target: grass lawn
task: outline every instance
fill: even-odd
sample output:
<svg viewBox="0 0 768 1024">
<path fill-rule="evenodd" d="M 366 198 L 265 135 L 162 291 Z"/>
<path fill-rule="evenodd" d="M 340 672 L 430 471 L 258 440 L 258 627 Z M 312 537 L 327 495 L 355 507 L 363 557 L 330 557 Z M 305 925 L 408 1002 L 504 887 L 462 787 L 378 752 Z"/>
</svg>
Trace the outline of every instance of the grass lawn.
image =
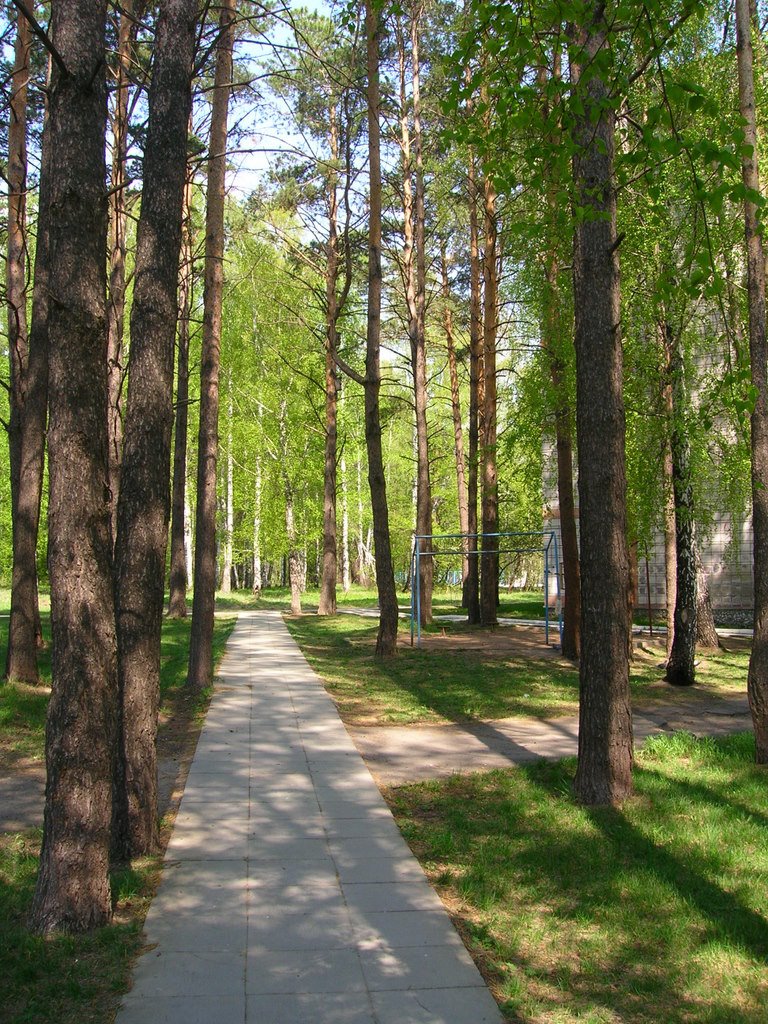
<svg viewBox="0 0 768 1024">
<path fill-rule="evenodd" d="M 397 657 L 388 662 L 374 659 L 373 651 L 378 624 L 375 619 L 345 614 L 332 617 L 304 616 L 286 619 L 287 625 L 313 667 L 322 676 L 345 721 L 356 724 L 397 724 L 492 719 L 514 716 L 548 717 L 577 713 L 578 671 L 572 664 L 554 656 L 542 658 L 514 648 L 515 626 L 485 633 L 456 623 L 433 627 L 422 650 L 402 644 Z M 697 670 L 696 694 L 745 692 L 748 660 L 747 650 L 704 652 Z M 634 704 L 691 699 L 692 694 L 663 684 L 659 663 L 664 660 L 662 649 L 643 644 L 632 667 L 632 693 Z"/>
<path fill-rule="evenodd" d="M 159 877 L 159 857 L 134 863 L 131 869 L 117 872 L 111 878 L 115 911 L 114 923 L 87 936 L 59 936 L 44 938 L 28 934 L 23 924 L 34 889 L 42 831 L 37 829 L 26 832 L 0 834 L 0 975 L 2 982 L 0 1020 L 5 1024 L 104 1024 L 111 1019 L 120 993 L 125 990 L 132 957 L 139 951 L 142 922 Z M 164 620 L 162 643 L 160 754 L 164 743 L 175 749 L 179 733 L 188 736 L 207 705 L 209 694 L 191 699 L 184 686 L 189 638 L 190 620 Z M 0 684 L 0 772 L 44 760 L 44 727 L 49 688 Z M 218 663 L 235 622 L 235 617 L 215 618 L 214 657 Z M 50 651 L 45 651 L 41 660 L 44 679 L 50 681 Z M 48 627 L 48 614 L 43 612 L 44 633 Z M 4 664 L 4 645 L 0 652 Z"/>
<path fill-rule="evenodd" d="M 546 1024 L 763 1024 L 768 1018 L 768 780 L 765 769 L 755 768 L 752 736 L 742 735 L 716 741 L 679 735 L 652 739 L 637 757 L 636 796 L 619 810 L 575 807 L 569 793 L 575 762 L 539 765 L 398 788 L 387 793 L 401 827 L 450 910 L 510 1022 Z"/>
</svg>

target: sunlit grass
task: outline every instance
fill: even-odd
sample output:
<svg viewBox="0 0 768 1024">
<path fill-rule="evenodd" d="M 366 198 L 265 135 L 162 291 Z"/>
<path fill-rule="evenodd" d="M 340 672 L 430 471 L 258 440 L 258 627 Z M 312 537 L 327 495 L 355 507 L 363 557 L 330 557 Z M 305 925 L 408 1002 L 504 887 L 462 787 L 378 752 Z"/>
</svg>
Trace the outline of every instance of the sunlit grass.
<svg viewBox="0 0 768 1024">
<path fill-rule="evenodd" d="M 574 1024 L 585 1021 L 635 1024 L 763 1024 L 768 1003 L 768 842 L 768 792 L 764 769 L 755 768 L 753 739 L 746 735 L 714 741 L 678 734 L 651 740 L 637 757 L 636 796 L 619 810 L 578 808 L 569 794 L 575 762 L 543 764 L 398 788 L 388 794 L 405 834 L 449 906 L 510 1021 Z"/>
<path fill-rule="evenodd" d="M 439 627 L 448 639 L 455 637 L 457 643 L 421 648 L 402 645 L 395 659 L 382 661 L 373 656 L 378 621 L 362 616 L 342 614 L 332 617 L 305 616 L 286 619 L 288 628 L 336 701 L 343 718 L 352 723 L 382 724 L 495 719 L 513 716 L 549 717 L 576 713 L 578 706 L 578 669 L 567 661 L 498 652 L 493 647 L 495 634 L 472 631 L 461 625 Z M 745 691 L 748 651 L 718 652 L 702 657 L 697 669 L 698 684 L 693 693 L 664 685 L 663 650 L 646 644 L 638 652 L 631 669 L 632 698 L 636 704 L 697 699 L 697 695 Z M 466 635 L 478 643 L 470 646 L 461 642 Z"/>
</svg>

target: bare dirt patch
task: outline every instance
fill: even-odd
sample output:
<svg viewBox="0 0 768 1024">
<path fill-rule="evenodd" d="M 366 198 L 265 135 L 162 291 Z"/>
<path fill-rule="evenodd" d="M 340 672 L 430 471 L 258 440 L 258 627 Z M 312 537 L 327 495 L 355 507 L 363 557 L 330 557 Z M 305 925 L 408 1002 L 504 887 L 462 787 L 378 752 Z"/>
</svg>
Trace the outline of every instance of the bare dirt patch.
<svg viewBox="0 0 768 1024">
<path fill-rule="evenodd" d="M 557 627 L 550 628 L 550 643 L 546 645 L 543 627 L 535 627 L 522 624 L 489 628 L 462 626 L 447 626 L 438 633 L 422 633 L 421 648 L 425 650 L 479 653 L 493 659 L 518 658 L 522 657 L 554 661 L 572 667 L 572 663 L 561 656 Z M 400 632 L 397 646 L 411 647 L 409 632 Z"/>
</svg>

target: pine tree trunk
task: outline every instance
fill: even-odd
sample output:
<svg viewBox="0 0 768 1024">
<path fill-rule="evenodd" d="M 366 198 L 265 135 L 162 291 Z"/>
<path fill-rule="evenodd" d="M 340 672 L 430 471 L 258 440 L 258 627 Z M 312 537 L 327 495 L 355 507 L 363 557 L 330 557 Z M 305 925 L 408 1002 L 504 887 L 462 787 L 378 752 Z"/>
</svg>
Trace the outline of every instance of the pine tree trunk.
<svg viewBox="0 0 768 1024">
<path fill-rule="evenodd" d="M 480 562 L 478 538 L 478 504 L 480 452 L 482 431 L 481 427 L 483 399 L 483 374 L 481 280 L 481 268 L 479 250 L 479 231 L 477 210 L 478 194 L 474 154 L 470 150 L 468 168 L 468 185 L 470 244 L 470 393 L 469 397 L 468 456 L 468 543 L 469 565 L 468 580 L 463 602 L 467 609 L 469 625 L 478 625 L 481 621 L 479 593 L 480 579 Z"/>
<path fill-rule="evenodd" d="M 670 444 L 675 522 L 676 580 L 676 595 L 674 617 L 674 633 L 666 669 L 665 679 L 675 685 L 692 685 L 695 681 L 695 653 L 697 624 L 696 563 L 697 565 L 690 445 L 687 433 L 687 408 L 683 361 L 679 349 L 679 339 L 673 337 L 669 324 L 663 324 L 668 362 L 668 372 L 671 387 L 672 415 L 670 427 Z"/>
<path fill-rule="evenodd" d="M 482 546 L 485 553 L 481 557 L 481 585 L 480 602 L 481 620 L 484 627 L 497 625 L 498 580 L 499 576 L 498 539 L 499 519 L 498 515 L 497 446 L 497 408 L 496 353 L 498 310 L 498 292 L 496 195 L 491 175 L 486 171 L 483 183 L 485 241 L 483 258 L 484 302 L 483 322 L 484 434 L 482 448 Z"/>
<path fill-rule="evenodd" d="M 442 295 L 444 304 L 443 321 L 446 338 L 454 440 L 454 452 L 456 467 L 459 521 L 460 532 L 464 535 L 462 542 L 462 595 L 467 590 L 469 574 L 469 560 L 466 536 L 469 532 L 468 517 L 468 499 L 459 382 L 455 347 L 453 319 L 445 244 L 441 248 L 441 277 Z"/>
<path fill-rule="evenodd" d="M 627 582 L 629 569 L 626 534 L 625 422 L 623 405 L 616 214 L 613 169 L 615 117 L 604 78 L 593 69 L 588 81 L 580 82 L 580 68 L 574 52 L 571 56 L 572 84 L 582 100 L 584 113 L 576 117 L 573 129 L 575 203 L 588 211 L 574 229 L 573 279 L 574 283 L 582 603 L 582 644 L 580 668 L 579 758 L 574 787 L 578 801 L 589 805 L 616 804 L 631 795 L 633 750 L 629 687 Z M 607 32 L 604 8 L 599 4 L 589 4 L 584 16 L 590 28 L 571 27 L 571 40 L 581 59 L 592 62 L 605 47 Z"/>
<path fill-rule="evenodd" d="M 52 690 L 46 729 L 47 784 L 40 866 L 30 916 L 32 929 L 43 934 L 57 930 L 80 932 L 106 923 L 111 915 L 109 856 L 117 699 L 117 668 L 105 409 L 107 401 L 106 360 L 107 336 L 106 291 L 107 222 L 105 148 L 107 105 L 104 66 L 106 38 L 106 0 L 59 0 L 52 11 L 51 40 L 67 71 L 55 66 L 50 91 L 51 192 L 49 209 L 50 285 L 49 562 L 53 648 Z"/>
<path fill-rule="evenodd" d="M 11 490 L 12 521 L 16 520 L 21 458 L 21 422 L 26 391 L 28 360 L 28 337 L 26 300 L 27 284 L 26 204 L 27 152 L 27 83 L 29 75 L 30 29 L 26 18 L 17 12 L 13 70 L 11 77 L 11 94 L 9 107 L 7 184 L 8 194 L 6 285 L 9 367 L 9 419 L 8 430 Z"/>
<path fill-rule="evenodd" d="M 110 489 L 112 497 L 112 537 L 116 536 L 123 438 L 124 330 L 126 298 L 126 272 L 127 182 L 128 114 L 129 95 L 131 86 L 129 71 L 131 66 L 137 30 L 135 0 L 126 0 L 120 14 L 114 108 L 112 120 L 112 157 L 110 211 L 110 247 L 107 362 L 108 366 L 108 420 Z"/>
<path fill-rule="evenodd" d="M 758 395 L 751 418 L 751 439 L 754 563 L 754 629 L 748 676 L 748 695 L 755 733 L 757 763 L 768 764 L 768 370 L 768 346 L 766 337 L 765 255 L 757 209 L 753 201 L 747 197 L 745 205 L 751 379 Z M 742 180 L 747 189 L 760 192 L 753 57 L 748 0 L 736 0 L 737 51 L 740 113 L 744 124 L 745 148 L 742 158 Z"/>
<path fill-rule="evenodd" d="M 160 688 L 160 652 L 169 512 L 174 350 L 178 310 L 177 297 L 186 169 L 187 132 L 191 103 L 191 80 L 195 41 L 197 0 L 164 0 L 157 25 L 153 73 L 148 97 L 149 119 L 143 166 L 143 199 L 138 227 L 135 283 L 130 322 L 131 340 L 115 556 L 121 741 L 114 821 L 113 853 L 119 861 L 152 853 L 158 844 L 157 771 L 156 744 Z"/>
<path fill-rule="evenodd" d="M 221 590 L 222 594 L 230 594 L 232 589 L 234 514 L 234 462 L 232 429 L 233 413 L 231 370 L 228 374 L 227 436 L 226 495 L 225 520 L 225 529 L 223 545 L 223 560 Z"/>
<path fill-rule="evenodd" d="M 210 685 L 213 677 L 213 634 L 216 576 L 216 501 L 221 323 L 222 313 L 224 239 L 224 208 L 229 95 L 231 91 L 235 14 L 235 0 L 222 0 L 213 94 L 209 151 L 205 257 L 204 314 L 202 349 L 198 453 L 194 589 L 188 677 L 188 683 L 194 690 L 201 690 Z"/>
<path fill-rule="evenodd" d="M 336 588 L 338 572 L 337 539 L 337 466 L 339 377 L 336 359 L 338 354 L 338 321 L 339 313 L 338 288 L 339 268 L 338 233 L 337 172 L 331 170 L 328 183 L 328 220 L 329 230 L 327 246 L 325 315 L 326 319 L 325 346 L 325 439 L 324 462 L 323 541 L 323 551 L 318 615 L 332 615 L 336 613 Z M 339 161 L 338 127 L 335 108 L 332 103 L 329 113 L 329 138 L 332 168 Z"/>
<path fill-rule="evenodd" d="M 9 217 L 7 274 L 7 298 L 9 309 L 8 337 L 10 364 L 9 454 L 10 458 L 13 543 L 11 606 L 5 669 L 6 677 L 34 685 L 39 682 L 37 659 L 39 617 L 36 554 L 42 488 L 47 402 L 47 308 L 48 300 L 47 263 L 48 197 L 50 185 L 48 129 L 45 125 L 38 211 L 38 228 L 31 332 L 27 338 L 26 303 L 26 129 L 27 83 L 29 72 L 30 34 L 27 19 L 18 14 L 9 130 L 8 197 Z"/>
<path fill-rule="evenodd" d="M 185 618 L 187 614 L 186 594 L 189 580 L 187 561 L 186 514 L 186 497 L 189 391 L 189 367 L 190 317 L 194 271 L 191 214 L 191 172 L 188 166 L 185 189 L 179 281 L 177 349 L 176 398 L 171 514 L 171 543 L 168 616 L 172 618 Z"/>
<path fill-rule="evenodd" d="M 381 378 L 380 363 L 381 302 L 382 290 L 381 238 L 382 224 L 382 192 L 380 146 L 380 108 L 379 65 L 380 16 L 374 8 L 373 0 L 365 0 L 365 15 L 367 50 L 367 97 L 369 140 L 369 177 L 370 181 L 368 295 L 365 393 L 365 431 L 368 456 L 368 476 L 373 517 L 376 576 L 379 600 L 380 620 L 376 646 L 376 656 L 389 657 L 396 654 L 398 619 L 398 609 L 391 549 L 382 444 L 379 399 Z"/>
</svg>

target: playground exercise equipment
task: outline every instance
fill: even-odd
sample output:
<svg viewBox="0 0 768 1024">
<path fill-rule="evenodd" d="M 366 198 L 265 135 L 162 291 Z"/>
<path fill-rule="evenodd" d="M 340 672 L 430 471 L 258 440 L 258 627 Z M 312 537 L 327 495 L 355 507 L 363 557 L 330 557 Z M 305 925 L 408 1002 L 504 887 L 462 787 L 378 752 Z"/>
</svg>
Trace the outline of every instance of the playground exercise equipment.
<svg viewBox="0 0 768 1024">
<path fill-rule="evenodd" d="M 411 593 L 410 628 L 411 646 L 413 646 L 415 634 L 417 646 L 421 648 L 421 611 L 420 558 L 456 555 L 478 557 L 486 553 L 501 554 L 542 553 L 544 560 L 544 616 L 545 644 L 549 645 L 550 620 L 549 607 L 549 589 L 550 573 L 554 572 L 556 603 L 560 642 L 562 646 L 563 623 L 557 536 L 554 531 L 532 532 L 514 532 L 470 534 L 442 534 L 414 535 L 411 562 Z M 469 544 L 458 549 L 436 550 L 432 547 L 435 541 L 468 541 L 473 538 L 480 544 L 490 538 L 496 538 L 498 542 L 527 537 L 525 546 L 469 550 Z M 422 550 L 422 542 L 428 542 L 426 550 Z"/>
</svg>

